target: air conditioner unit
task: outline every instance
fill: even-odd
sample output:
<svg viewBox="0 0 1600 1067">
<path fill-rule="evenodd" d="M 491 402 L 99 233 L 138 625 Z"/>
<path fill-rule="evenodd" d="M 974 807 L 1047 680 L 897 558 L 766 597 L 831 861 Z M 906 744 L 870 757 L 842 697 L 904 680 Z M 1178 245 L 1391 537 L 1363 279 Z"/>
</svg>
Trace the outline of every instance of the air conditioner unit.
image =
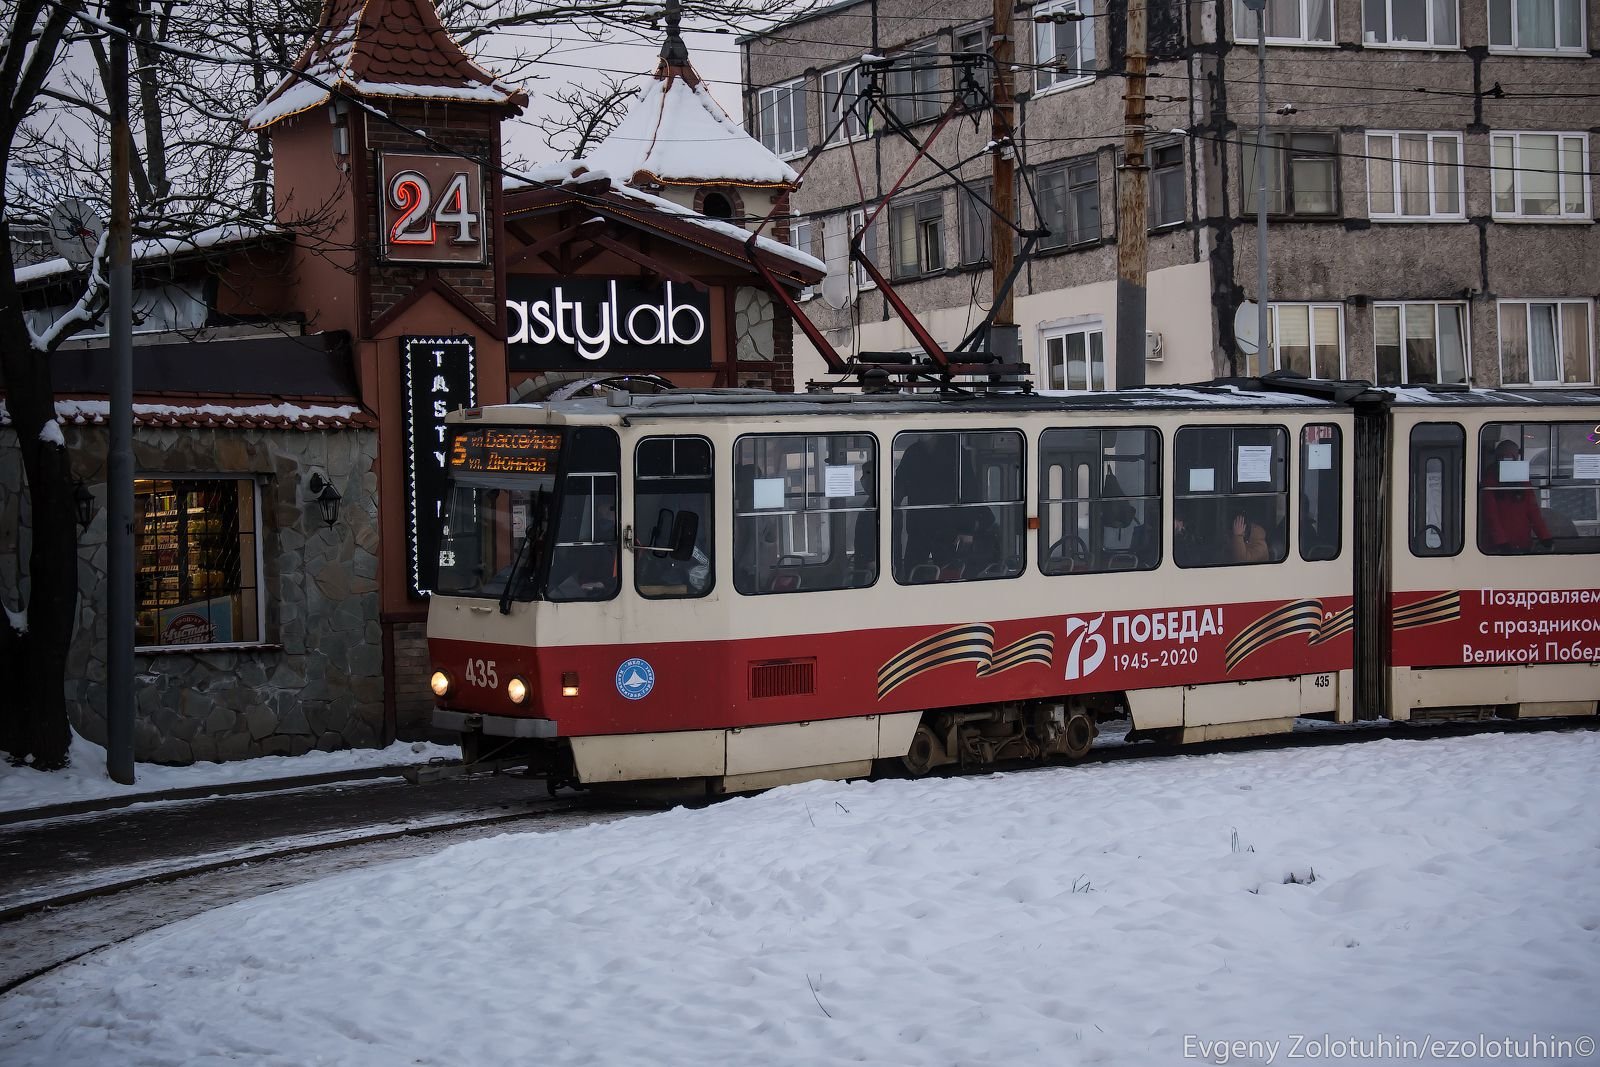
<svg viewBox="0 0 1600 1067">
<path fill-rule="evenodd" d="M 1146 345 L 1146 362 L 1163 362 L 1163 337 L 1158 331 L 1146 331 L 1145 335 Z"/>
</svg>

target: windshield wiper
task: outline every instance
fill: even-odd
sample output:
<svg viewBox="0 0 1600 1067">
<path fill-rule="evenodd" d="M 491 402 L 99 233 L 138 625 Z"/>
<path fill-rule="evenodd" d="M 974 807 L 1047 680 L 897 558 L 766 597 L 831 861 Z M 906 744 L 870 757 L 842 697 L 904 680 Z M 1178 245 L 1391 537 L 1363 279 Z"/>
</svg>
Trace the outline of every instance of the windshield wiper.
<svg viewBox="0 0 1600 1067">
<path fill-rule="evenodd" d="M 525 560 L 531 558 L 530 546 L 537 542 L 542 544 L 547 522 L 547 492 L 542 488 L 536 490 L 530 502 L 530 525 L 519 547 L 498 602 L 499 612 L 504 615 L 509 614 L 515 591 L 520 582 Z"/>
</svg>

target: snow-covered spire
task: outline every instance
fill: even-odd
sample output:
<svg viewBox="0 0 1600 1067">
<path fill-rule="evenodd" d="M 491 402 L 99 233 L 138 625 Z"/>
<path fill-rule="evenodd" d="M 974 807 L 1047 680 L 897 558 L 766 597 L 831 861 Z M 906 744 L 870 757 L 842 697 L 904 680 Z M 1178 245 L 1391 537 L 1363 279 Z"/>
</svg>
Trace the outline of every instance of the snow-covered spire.
<svg viewBox="0 0 1600 1067">
<path fill-rule="evenodd" d="M 590 170 L 601 170 L 639 188 L 713 186 L 788 191 L 798 183 L 798 174 L 734 121 L 710 94 L 692 64 L 680 28 L 682 10 L 679 0 L 667 0 L 665 7 L 666 35 L 656 72 L 617 127 L 582 160 Z"/>
<path fill-rule="evenodd" d="M 249 127 L 258 130 L 327 102 L 331 94 L 325 85 L 354 97 L 485 103 L 518 112 L 529 102 L 525 92 L 498 79 L 471 61 L 443 28 L 432 0 L 324 0 L 318 29 L 307 42 L 291 73 L 271 91 L 248 120 Z"/>
</svg>

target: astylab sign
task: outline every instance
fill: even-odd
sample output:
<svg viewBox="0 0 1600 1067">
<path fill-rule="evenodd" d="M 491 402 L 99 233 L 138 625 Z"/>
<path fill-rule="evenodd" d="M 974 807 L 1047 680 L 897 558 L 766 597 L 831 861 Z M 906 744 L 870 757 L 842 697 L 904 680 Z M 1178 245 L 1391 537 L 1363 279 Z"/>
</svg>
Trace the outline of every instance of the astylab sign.
<svg viewBox="0 0 1600 1067">
<path fill-rule="evenodd" d="M 668 281 L 648 282 L 632 279 L 545 279 L 511 275 L 507 283 L 507 354 L 512 370 L 575 369 L 675 369 L 709 367 L 712 361 L 710 300 L 707 293 Z"/>
</svg>

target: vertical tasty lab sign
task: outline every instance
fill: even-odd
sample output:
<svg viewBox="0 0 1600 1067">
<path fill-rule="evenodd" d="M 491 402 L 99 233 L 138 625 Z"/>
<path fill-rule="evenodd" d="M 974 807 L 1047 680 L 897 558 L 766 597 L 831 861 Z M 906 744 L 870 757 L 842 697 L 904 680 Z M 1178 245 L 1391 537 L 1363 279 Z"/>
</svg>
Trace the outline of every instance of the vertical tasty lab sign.
<svg viewBox="0 0 1600 1067">
<path fill-rule="evenodd" d="M 485 262 L 482 171 L 479 163 L 454 156 L 387 152 L 382 155 L 380 164 L 382 240 L 385 260 L 394 262 L 481 264 Z"/>
<path fill-rule="evenodd" d="M 600 370 L 681 369 L 710 368 L 713 359 L 710 301 L 708 293 L 670 280 L 583 278 L 558 279 L 513 275 L 507 278 L 507 358 L 511 370 L 582 369 Z"/>
<path fill-rule="evenodd" d="M 445 415 L 450 411 L 476 405 L 475 340 L 469 336 L 446 337 L 403 337 L 400 341 L 404 380 L 404 412 L 408 588 L 413 597 L 430 596 L 437 571 L 438 548 L 446 481 Z"/>
</svg>

